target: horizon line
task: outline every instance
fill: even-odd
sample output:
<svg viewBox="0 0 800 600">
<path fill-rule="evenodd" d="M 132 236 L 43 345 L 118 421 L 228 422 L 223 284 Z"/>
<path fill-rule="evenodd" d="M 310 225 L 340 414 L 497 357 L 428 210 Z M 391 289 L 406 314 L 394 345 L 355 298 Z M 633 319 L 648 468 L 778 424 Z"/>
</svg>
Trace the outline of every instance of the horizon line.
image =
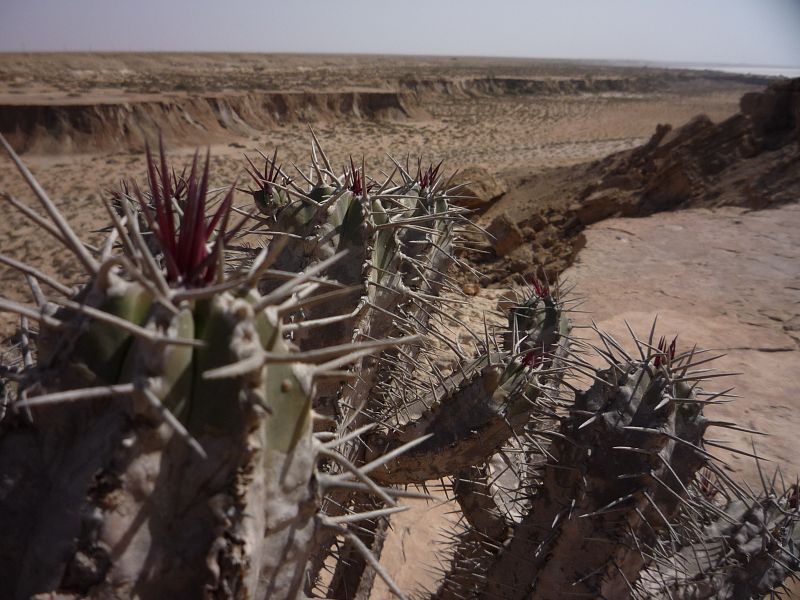
<svg viewBox="0 0 800 600">
<path fill-rule="evenodd" d="M 696 61 L 638 58 L 604 57 L 600 58 L 548 56 L 494 55 L 410 53 L 375 52 L 314 52 L 292 51 L 230 50 L 146 50 L 135 49 L 129 50 L 91 49 L 72 49 L 54 50 L 50 49 L 14 50 L 0 49 L 0 55 L 23 54 L 119 54 L 124 55 L 141 54 L 226 55 L 234 54 L 274 56 L 290 55 L 297 56 L 347 56 L 372 57 L 471 59 L 494 59 L 548 61 L 588 63 L 626 63 L 632 66 L 708 66 L 800 69 L 800 64 L 781 64 L 705 61 Z"/>
</svg>

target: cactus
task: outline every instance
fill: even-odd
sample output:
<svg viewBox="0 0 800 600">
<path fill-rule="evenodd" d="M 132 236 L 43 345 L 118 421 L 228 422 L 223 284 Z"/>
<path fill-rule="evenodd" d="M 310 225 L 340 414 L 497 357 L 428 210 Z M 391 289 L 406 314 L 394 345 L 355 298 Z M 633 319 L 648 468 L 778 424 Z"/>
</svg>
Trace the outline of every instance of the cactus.
<svg viewBox="0 0 800 600">
<path fill-rule="evenodd" d="M 756 496 L 728 483 L 716 481 L 710 485 L 701 479 L 692 489 L 695 501 L 701 512 L 699 517 L 679 519 L 675 538 L 664 542 L 678 546 L 677 552 L 666 555 L 662 552 L 654 552 L 654 560 L 641 577 L 637 591 L 642 598 L 758 598 L 768 596 L 799 568 L 800 528 L 796 527 L 798 503 L 797 484 L 783 489 L 783 482 L 776 482 L 776 478 L 769 482 L 763 480 L 763 489 Z"/>
<path fill-rule="evenodd" d="M 316 528 L 327 522 L 319 511 L 321 483 L 314 478 L 318 453 L 335 456 L 336 438 L 323 443 L 313 436 L 311 401 L 316 381 L 329 376 L 329 371 L 385 344 L 381 341 L 330 347 L 314 352 L 299 352 L 284 338 L 282 314 L 291 313 L 318 289 L 339 290 L 343 286 L 331 280 L 309 281 L 335 261 L 329 260 L 290 278 L 266 296 L 259 293 L 257 285 L 273 258 L 266 249 L 249 269 L 226 273 L 223 249 L 237 229 L 228 227 L 232 200 L 231 190 L 207 218 L 208 158 L 201 176 L 197 156 L 185 181 L 171 181 L 163 152 L 159 169 L 148 152 L 149 192 L 119 197 L 122 215 L 110 211 L 113 225 L 101 257 L 92 257 L 60 215 L 53 211 L 55 225 L 87 270 L 87 282 L 76 293 L 46 300 L 38 309 L 3 300 L 3 308 L 40 321 L 38 361 L 13 372 L 19 387 L 17 407 L 30 409 L 33 425 L 10 422 L 2 439 L 4 472 L 15 473 L 14 462 L 24 459 L 31 468 L 10 481 L 14 522 L 3 520 L 4 540 L 13 529 L 27 534 L 17 558 L 6 562 L 6 582 L 19 573 L 16 596 L 61 589 L 104 596 L 218 595 L 295 598 L 304 583 L 305 565 Z M 151 229 L 143 234 L 133 210 L 140 210 Z M 371 489 L 393 503 L 394 493 L 371 483 Z M 154 256 L 144 234 L 156 237 L 160 252 Z M 36 190 L 45 206 L 52 206 L 43 191 Z"/>
<path fill-rule="evenodd" d="M 470 331 L 451 310 L 464 300 L 455 279 L 459 270 L 472 269 L 456 256 L 462 233 L 471 226 L 466 213 L 449 203 L 458 193 L 436 167 L 393 163 L 393 172 L 376 181 L 353 161 L 337 171 L 313 132 L 310 171 L 283 169 L 274 151 L 260 168 L 248 157 L 249 204 L 234 208 L 234 189 L 211 193 L 208 156 L 176 176 L 161 147 L 157 159 L 147 150 L 148 186 L 127 183 L 107 205 L 110 222 L 101 249 L 84 244 L 4 139 L 0 140 L 32 188 L 48 218 L 10 197 L 9 201 L 64 246 L 86 273 L 74 288 L 8 256 L 2 263 L 26 275 L 35 305 L 0 299 L 0 310 L 20 315 L 20 331 L 0 356 L 0 499 L 0 575 L 16 598 L 51 592 L 87 597 L 367 598 L 376 574 L 404 598 L 379 562 L 380 549 L 399 498 L 427 496 L 411 488 L 438 482 L 456 499 L 462 513 L 435 598 L 737 598 L 769 595 L 797 570 L 797 487 L 778 492 L 773 481 L 757 496 L 731 482 L 707 449 L 706 428 L 735 425 L 708 421 L 701 409 L 717 397 L 700 390 L 708 358 L 654 339 L 655 327 L 630 355 L 616 339 L 599 332 L 600 347 L 574 337 L 566 295 L 558 287 L 532 279 L 509 304 L 505 325 Z M 608 363 L 598 370 L 583 358 L 592 351 Z M 472 336 L 471 348 L 462 347 L 456 329 Z"/>
</svg>

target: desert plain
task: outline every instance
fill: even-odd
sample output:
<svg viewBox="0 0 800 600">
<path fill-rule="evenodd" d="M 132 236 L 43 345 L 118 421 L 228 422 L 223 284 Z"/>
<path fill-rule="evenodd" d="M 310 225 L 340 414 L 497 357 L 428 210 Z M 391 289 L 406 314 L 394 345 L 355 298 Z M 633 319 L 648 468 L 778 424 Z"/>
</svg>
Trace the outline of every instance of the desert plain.
<svg viewBox="0 0 800 600">
<path fill-rule="evenodd" d="M 769 434 L 762 436 L 726 431 L 716 442 L 764 456 L 763 469 L 771 474 L 777 466 L 790 481 L 800 475 L 797 433 L 800 423 L 800 209 L 800 85 L 759 76 L 630 64 L 492 58 L 222 54 L 0 54 L 0 128 L 76 229 L 98 242 L 107 218 L 101 201 L 125 179 L 145 182 L 144 145 L 162 135 L 169 155 L 178 163 L 190 161 L 195 148 L 210 149 L 212 185 L 247 187 L 244 154 L 256 161 L 278 149 L 278 162 L 307 170 L 311 125 L 335 164 L 343 165 L 352 158 L 376 176 L 392 168 L 388 155 L 403 163 L 437 164 L 473 182 L 475 220 L 497 236 L 473 241 L 483 252 L 466 252 L 464 258 L 484 275 L 461 277 L 469 302 L 460 316 L 468 323 L 482 328 L 481 317 L 531 274 L 545 274 L 585 301 L 573 318 L 579 326 L 595 321 L 621 340 L 629 336 L 626 323 L 645 335 L 657 314 L 659 335 L 678 336 L 678 345 L 723 353 L 714 368 L 734 374 L 713 383 L 720 391 L 734 386 L 741 399 L 708 408 L 714 417 Z M 435 584 L 434 543 L 452 508 L 444 498 L 395 517 L 382 559 L 402 587 L 410 591 Z M 6 202 L 0 200 L 0 252 L 65 280 L 75 280 L 79 272 L 66 253 Z M 9 159 L 0 157 L 0 191 L 30 203 L 32 196 Z M 759 471 L 751 458 L 718 449 L 733 477 L 759 487 Z M 30 294 L 23 278 L 12 269 L 0 267 L 3 296 L 28 302 Z M 10 335 L 14 322 L 10 315 L 0 315 L 0 334 Z M 372 598 L 390 597 L 382 582 L 377 582 Z M 764 95 L 765 88 L 776 83 L 789 91 Z M 250 196 L 237 192 L 236 205 L 247 206 Z"/>
</svg>

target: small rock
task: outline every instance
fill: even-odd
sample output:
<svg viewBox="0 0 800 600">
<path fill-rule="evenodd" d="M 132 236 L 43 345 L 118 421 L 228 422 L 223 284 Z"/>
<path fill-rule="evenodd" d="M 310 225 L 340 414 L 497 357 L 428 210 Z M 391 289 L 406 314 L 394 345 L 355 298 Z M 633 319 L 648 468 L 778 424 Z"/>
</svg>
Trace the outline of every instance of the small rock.
<svg viewBox="0 0 800 600">
<path fill-rule="evenodd" d="M 493 201 L 505 193 L 508 189 L 506 182 L 498 179 L 485 169 L 480 167 L 467 167 L 456 174 L 452 185 L 465 184 L 455 194 L 460 197 L 454 199 L 452 203 L 469 208 L 479 208 Z"/>
<path fill-rule="evenodd" d="M 508 254 L 521 244 L 523 240 L 523 235 L 516 223 L 512 221 L 507 212 L 506 211 L 494 218 L 487 230 L 492 237 L 491 241 L 492 247 L 497 255 L 502 257 Z"/>
<path fill-rule="evenodd" d="M 518 273 L 524 271 L 530 267 L 530 263 L 521 259 L 515 258 L 510 262 L 509 266 L 509 270 L 514 273 Z"/>
<path fill-rule="evenodd" d="M 546 229 L 542 231 L 536 235 L 535 240 L 539 246 L 543 248 L 547 248 L 552 247 L 559 239 L 558 231 L 551 228 Z"/>
<path fill-rule="evenodd" d="M 480 287 L 478 283 L 472 282 L 468 282 L 463 285 L 462 290 L 465 295 L 471 296 L 475 296 L 480 292 Z"/>
<path fill-rule="evenodd" d="M 582 225 L 586 226 L 615 215 L 631 216 L 635 214 L 638 202 L 632 195 L 618 190 L 600 190 L 590 195 L 578 205 L 574 205 L 569 208 L 575 211 L 575 215 Z"/>
<path fill-rule="evenodd" d="M 530 219 L 530 223 L 534 231 L 539 231 L 547 226 L 548 222 L 544 216 L 540 213 L 534 213 Z"/>
</svg>

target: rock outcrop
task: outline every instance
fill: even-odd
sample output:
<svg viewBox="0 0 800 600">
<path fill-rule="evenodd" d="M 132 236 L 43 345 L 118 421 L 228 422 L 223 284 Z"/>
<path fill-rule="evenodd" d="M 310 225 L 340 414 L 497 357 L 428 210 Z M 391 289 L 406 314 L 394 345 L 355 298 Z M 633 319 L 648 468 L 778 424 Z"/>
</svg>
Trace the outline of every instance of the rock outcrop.
<svg viewBox="0 0 800 600">
<path fill-rule="evenodd" d="M 740 101 L 740 112 L 717 124 L 701 114 L 679 128 L 660 124 L 646 143 L 634 149 L 616 153 L 597 161 L 533 174 L 523 173 L 509 179 L 510 190 L 483 215 L 482 224 L 487 227 L 505 212 L 525 237 L 515 248 L 503 253 L 487 244 L 484 248 L 495 252 L 469 255 L 484 273 L 483 285 L 504 285 L 508 279 L 540 273 L 552 278 L 569 266 L 585 241 L 582 231 L 589 225 L 613 217 L 639 217 L 670 210 L 697 207 L 735 206 L 756 209 L 772 207 L 800 200 L 800 79 L 777 82 L 762 92 L 745 94 Z"/>
<path fill-rule="evenodd" d="M 741 100 L 739 113 L 718 124 L 701 115 L 679 128 L 673 129 L 668 125 L 659 125 L 647 144 L 632 150 L 612 155 L 596 163 L 592 170 L 598 178 L 582 191 L 571 209 L 584 226 L 612 216 L 634 216 L 650 214 L 678 207 L 735 205 L 761 208 L 797 199 L 800 182 L 800 78 L 774 84 L 763 92 L 745 94 Z"/>
<path fill-rule="evenodd" d="M 187 95 L 171 95 L 127 101 L 89 100 L 19 104 L 0 104 L 0 132 L 20 151 L 60 154 L 73 152 L 142 150 L 146 139 L 154 139 L 160 131 L 168 143 L 197 144 L 230 139 L 232 135 L 252 136 L 277 125 L 295 121 L 315 123 L 353 119 L 378 121 L 401 120 L 418 116 L 423 112 L 413 94 L 387 90 L 346 90 L 342 91 L 219 93 L 201 96 Z"/>
<path fill-rule="evenodd" d="M 481 209 L 504 194 L 508 189 L 507 183 L 494 175 L 484 168 L 477 166 L 469 166 L 457 172 L 452 181 L 453 185 L 462 185 L 458 192 L 459 197 L 455 200 L 456 204 L 473 209 Z"/>
</svg>

